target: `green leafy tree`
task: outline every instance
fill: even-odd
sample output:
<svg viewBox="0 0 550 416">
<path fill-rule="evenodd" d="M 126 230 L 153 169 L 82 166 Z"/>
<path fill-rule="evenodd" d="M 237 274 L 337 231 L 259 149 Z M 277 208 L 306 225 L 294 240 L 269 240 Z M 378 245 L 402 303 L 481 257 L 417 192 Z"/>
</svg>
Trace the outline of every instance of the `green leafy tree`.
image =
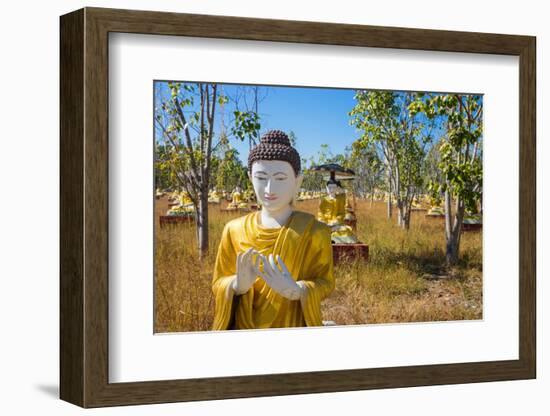
<svg viewBox="0 0 550 416">
<path fill-rule="evenodd" d="M 241 111 L 235 110 L 233 114 L 235 119 L 234 121 L 234 125 L 231 130 L 232 134 L 240 139 L 244 141 L 247 138 L 254 143 L 258 139 L 260 127 L 260 117 L 256 112 L 252 111 Z"/>
<path fill-rule="evenodd" d="M 308 159 L 304 158 L 302 160 L 302 176 L 303 174 L 302 188 L 303 188 L 309 191 L 320 191 L 324 188 L 325 181 L 323 178 L 322 174 L 312 169 L 318 164 L 313 156 Z"/>
<path fill-rule="evenodd" d="M 225 105 L 229 99 L 221 90 L 221 86 L 214 83 L 196 83 L 168 82 L 157 84 L 155 100 L 155 121 L 157 140 L 165 143 L 165 151 L 156 155 L 159 170 L 165 173 L 178 188 L 187 191 L 195 209 L 198 249 L 201 256 L 208 250 L 209 241 L 208 232 L 208 193 L 211 183 L 211 176 L 216 160 L 212 153 L 219 141 L 227 139 L 224 132 L 216 135 L 217 108 Z M 255 136 L 260 126 L 257 112 L 236 113 L 232 130 L 233 135 L 240 140 Z"/>
<path fill-rule="evenodd" d="M 248 189 L 250 185 L 248 177 L 247 167 L 243 166 L 243 165 L 238 157 L 238 150 L 230 148 L 226 151 L 223 158 L 220 161 L 216 176 L 216 188 L 230 192 L 237 186 L 244 190 Z"/>
<path fill-rule="evenodd" d="M 302 163 L 303 168 L 302 171 L 303 176 L 302 187 L 307 190 L 312 191 L 321 191 L 325 188 L 326 180 L 320 172 L 313 170 L 314 167 L 323 164 L 332 162 L 333 157 L 328 144 L 321 144 L 317 154 L 313 155 L 308 159 L 303 158 Z"/>
<path fill-rule="evenodd" d="M 259 109 L 262 102 L 266 99 L 271 88 L 270 87 L 248 86 L 237 86 L 234 96 L 230 97 L 230 101 L 234 106 L 234 123 L 237 128 L 231 129 L 233 134 L 243 140 L 248 139 L 248 144 L 250 150 L 257 142 L 259 138 L 261 126 L 260 119 L 261 118 Z"/>
<path fill-rule="evenodd" d="M 395 199 L 398 211 L 397 223 L 403 228 L 408 230 L 410 225 L 410 216 L 412 203 L 422 188 L 423 184 L 422 167 L 426 152 L 426 146 L 431 142 L 430 125 L 415 114 L 408 113 L 408 105 L 417 97 L 414 93 L 383 91 L 367 91 L 359 90 L 355 96 L 356 104 L 350 113 L 352 125 L 356 126 L 363 134 L 358 140 L 361 145 L 374 147 L 385 168 L 388 193 L 388 216 L 391 217 L 391 197 Z"/>
<path fill-rule="evenodd" d="M 371 202 L 373 201 L 375 192 L 380 186 L 383 186 L 384 178 L 384 167 L 382 162 L 379 157 L 373 144 L 362 141 L 355 141 L 352 146 L 351 152 L 348 159 L 350 168 L 355 171 L 354 191 L 363 198 L 370 196 Z"/>
<path fill-rule="evenodd" d="M 177 188 L 177 181 L 171 177 L 171 170 L 166 166 L 164 162 L 168 157 L 171 151 L 169 145 L 156 143 L 155 148 L 155 162 L 154 166 L 155 172 L 155 188 L 159 189 L 168 190 L 168 189 L 172 190 Z"/>
<path fill-rule="evenodd" d="M 426 162 L 424 166 L 425 171 L 424 175 L 426 183 L 424 191 L 429 197 L 432 204 L 438 206 L 442 203 L 444 196 L 440 184 L 445 182 L 442 170 L 440 169 L 441 159 L 441 154 L 439 150 L 439 143 L 437 143 L 427 152 Z"/>
<path fill-rule="evenodd" d="M 333 160 L 334 156 L 332 153 L 328 144 L 321 144 L 316 158 L 319 165 L 324 164 L 331 163 Z"/>
<path fill-rule="evenodd" d="M 446 131 L 438 145 L 440 177 L 430 182 L 430 189 L 434 194 L 444 194 L 445 212 L 446 259 L 448 266 L 458 263 L 461 231 L 464 217 L 466 211 L 475 212 L 482 197 L 482 118 L 483 108 L 482 97 L 478 95 L 452 94 L 445 95 L 425 94 L 419 94 L 414 102 L 409 105 L 411 114 L 423 113 L 430 119 L 440 119 L 446 127 Z"/>
</svg>

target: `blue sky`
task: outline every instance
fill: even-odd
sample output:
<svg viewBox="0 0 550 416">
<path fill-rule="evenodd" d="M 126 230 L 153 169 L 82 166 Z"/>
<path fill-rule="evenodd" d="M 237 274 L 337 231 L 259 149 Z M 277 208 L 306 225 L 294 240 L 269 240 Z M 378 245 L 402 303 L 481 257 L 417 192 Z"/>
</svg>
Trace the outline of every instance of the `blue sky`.
<svg viewBox="0 0 550 416">
<path fill-rule="evenodd" d="M 346 146 L 350 146 L 359 136 L 355 128 L 349 125 L 349 118 L 348 114 L 354 106 L 354 91 L 350 90 L 311 88 L 283 87 L 269 87 L 263 100 L 259 105 L 262 128 L 262 132 L 272 129 L 279 129 L 288 133 L 293 130 L 297 138 L 296 147 L 302 158 L 308 158 L 318 152 L 321 144 L 328 144 L 331 151 L 335 154 L 344 152 Z M 235 144 L 241 156 L 247 157 L 248 149 L 248 144 Z M 230 86 L 227 90 L 231 90 Z"/>
<path fill-rule="evenodd" d="M 279 129 L 288 133 L 292 130 L 297 138 L 296 147 L 302 158 L 308 159 L 318 153 L 321 145 L 327 144 L 332 155 L 344 153 L 345 149 L 360 137 L 360 133 L 354 127 L 349 124 L 350 118 L 349 113 L 355 105 L 355 90 L 351 89 L 289 87 L 273 86 L 259 86 L 259 98 L 258 111 L 260 116 L 261 134 L 272 129 Z M 223 117 L 225 121 L 227 132 L 230 132 L 231 125 L 233 118 L 233 111 L 237 108 L 242 111 L 254 110 L 253 101 L 253 86 L 234 84 L 218 84 L 223 94 L 231 99 L 225 106 Z M 242 142 L 233 136 L 230 140 L 231 145 L 238 150 L 241 161 L 246 165 L 249 149 L 248 140 Z M 169 97 L 170 92 L 166 81 L 156 81 L 155 86 L 155 96 Z M 219 105 L 216 112 L 216 135 L 220 132 L 222 116 Z M 442 132 L 442 126 L 437 122 L 438 127 L 431 133 L 437 138 Z M 198 104 L 194 109 L 189 107 L 189 113 L 197 110 Z M 159 131 L 155 130 L 157 135 L 156 140 L 160 137 Z"/>
<path fill-rule="evenodd" d="M 258 106 L 262 133 L 272 129 L 279 129 L 288 133 L 293 130 L 297 138 L 296 147 L 302 158 L 308 158 L 318 152 L 321 144 L 328 144 L 333 154 L 342 153 L 359 135 L 355 128 L 349 125 L 349 113 L 354 105 L 354 90 L 346 89 L 316 88 L 288 87 L 265 87 L 261 86 L 259 92 L 260 101 Z M 221 84 L 225 95 L 234 98 L 239 96 L 239 108 L 244 111 L 248 102 L 250 110 L 253 103 L 251 89 L 247 90 L 247 103 L 242 98 L 242 85 Z M 231 145 L 239 151 L 239 156 L 244 163 L 247 159 L 249 150 L 248 141 L 242 142 L 235 138 L 231 138 Z M 225 107 L 225 117 L 227 125 L 236 106 L 231 100 Z M 162 90 L 167 89 L 164 83 L 156 82 L 156 88 Z"/>
</svg>

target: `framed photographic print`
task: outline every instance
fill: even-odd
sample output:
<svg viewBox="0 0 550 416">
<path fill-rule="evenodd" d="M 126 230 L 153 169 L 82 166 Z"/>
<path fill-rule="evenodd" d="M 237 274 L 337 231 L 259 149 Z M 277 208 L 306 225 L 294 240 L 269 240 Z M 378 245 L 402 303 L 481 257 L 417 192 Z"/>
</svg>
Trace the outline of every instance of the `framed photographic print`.
<svg viewBox="0 0 550 416">
<path fill-rule="evenodd" d="M 523 379 L 536 377 L 535 288 L 535 37 L 91 8 L 61 16 L 61 264 L 60 345 L 61 399 L 85 407 L 91 407 Z"/>
</svg>

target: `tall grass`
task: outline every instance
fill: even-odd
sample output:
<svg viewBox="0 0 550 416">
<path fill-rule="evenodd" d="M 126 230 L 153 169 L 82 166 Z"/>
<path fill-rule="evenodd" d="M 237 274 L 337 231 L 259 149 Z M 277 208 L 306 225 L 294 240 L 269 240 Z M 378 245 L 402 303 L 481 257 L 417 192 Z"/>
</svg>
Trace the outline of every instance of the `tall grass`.
<svg viewBox="0 0 550 416">
<path fill-rule="evenodd" d="M 482 315 L 482 241 L 480 232 L 463 233 L 461 243 L 461 260 L 458 266 L 448 270 L 444 264 L 444 225 L 442 220 L 427 219 L 422 211 L 413 213 L 410 231 L 404 231 L 395 225 L 395 220 L 387 220 L 384 203 L 357 200 L 356 213 L 358 220 L 357 234 L 360 240 L 369 244 L 370 254 L 369 261 L 349 261 L 335 265 L 336 290 L 322 303 L 323 319 L 341 325 L 352 324 L 480 319 Z M 210 251 L 204 259 L 199 260 L 196 249 L 195 226 L 182 224 L 160 228 L 156 220 L 155 277 L 155 332 L 163 332 L 209 330 L 212 324 L 214 305 L 211 287 L 213 265 L 223 226 L 228 220 L 244 214 L 222 212 L 219 206 L 210 205 Z M 297 209 L 316 214 L 318 200 L 298 202 Z M 156 205 L 157 217 L 167 210 L 167 199 L 159 199 Z"/>
</svg>

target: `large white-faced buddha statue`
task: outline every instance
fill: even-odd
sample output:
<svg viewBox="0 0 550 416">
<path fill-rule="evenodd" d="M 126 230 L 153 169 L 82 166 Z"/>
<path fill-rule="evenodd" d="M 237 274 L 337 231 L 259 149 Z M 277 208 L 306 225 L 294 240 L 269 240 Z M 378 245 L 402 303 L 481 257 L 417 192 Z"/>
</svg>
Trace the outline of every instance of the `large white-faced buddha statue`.
<svg viewBox="0 0 550 416">
<path fill-rule="evenodd" d="M 310 214 L 294 210 L 292 203 L 302 182 L 299 153 L 291 146 L 288 136 L 282 131 L 274 130 L 265 134 L 258 145 L 251 150 L 248 160 L 249 175 L 258 201 L 263 209 L 230 221 L 224 228 L 216 259 L 212 287 L 215 298 L 214 330 L 322 326 L 321 303 L 334 289 L 333 265 L 330 229 Z"/>
</svg>

